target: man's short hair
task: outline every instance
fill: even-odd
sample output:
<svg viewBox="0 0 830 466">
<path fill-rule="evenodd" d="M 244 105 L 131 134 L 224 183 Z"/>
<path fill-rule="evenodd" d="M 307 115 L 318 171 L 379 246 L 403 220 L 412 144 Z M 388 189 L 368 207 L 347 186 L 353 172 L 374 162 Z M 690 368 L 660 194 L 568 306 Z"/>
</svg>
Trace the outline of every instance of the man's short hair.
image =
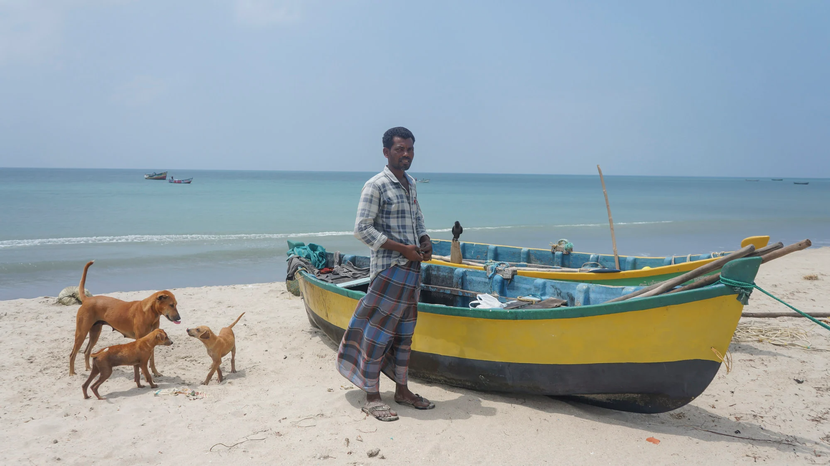
<svg viewBox="0 0 830 466">
<path fill-rule="evenodd" d="M 415 138 L 411 131 L 406 128 L 402 127 L 395 127 L 390 129 L 385 132 L 382 139 L 383 147 L 389 149 L 392 147 L 394 137 L 398 137 L 402 139 L 412 139 L 413 143 L 415 142 Z"/>
</svg>

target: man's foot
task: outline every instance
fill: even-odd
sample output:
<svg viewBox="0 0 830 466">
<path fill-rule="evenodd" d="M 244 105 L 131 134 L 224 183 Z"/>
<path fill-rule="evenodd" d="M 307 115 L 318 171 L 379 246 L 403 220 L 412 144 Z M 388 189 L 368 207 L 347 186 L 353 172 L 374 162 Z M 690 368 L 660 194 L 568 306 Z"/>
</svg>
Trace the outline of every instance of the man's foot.
<svg viewBox="0 0 830 466">
<path fill-rule="evenodd" d="M 396 396 L 395 399 L 396 403 L 403 405 L 411 406 L 416 409 L 422 410 L 426 410 L 435 408 L 435 404 L 417 394 L 409 394 L 412 396 L 405 398 Z"/>
<path fill-rule="evenodd" d="M 369 401 L 362 407 L 362 411 L 367 414 L 372 416 L 381 421 L 388 422 L 398 420 L 399 418 L 395 412 L 387 405 L 381 401 Z"/>
</svg>

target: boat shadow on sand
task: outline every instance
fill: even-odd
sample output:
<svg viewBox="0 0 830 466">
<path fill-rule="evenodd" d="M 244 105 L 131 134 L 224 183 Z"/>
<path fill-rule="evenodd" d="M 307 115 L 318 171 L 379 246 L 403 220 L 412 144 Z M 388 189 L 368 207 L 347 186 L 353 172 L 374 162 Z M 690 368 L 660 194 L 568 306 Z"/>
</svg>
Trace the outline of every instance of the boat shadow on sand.
<svg viewBox="0 0 830 466">
<path fill-rule="evenodd" d="M 643 436 L 680 435 L 704 442 L 727 442 L 770 447 L 782 452 L 794 452 L 812 456 L 830 454 L 830 446 L 796 435 L 792 435 L 762 427 L 750 421 L 735 420 L 710 411 L 694 402 L 673 411 L 657 414 L 643 414 L 612 410 L 565 398 L 536 395 L 527 396 L 477 391 L 412 378 L 419 385 L 437 388 L 456 395 L 454 399 L 439 401 L 435 409 L 422 411 L 410 409 L 405 410 L 406 417 L 421 420 L 446 420 L 455 421 L 484 416 L 497 416 L 502 409 L 508 409 L 510 405 L 520 405 L 550 415 L 558 415 L 643 431 Z M 346 400 L 356 409 L 360 409 L 366 400 L 362 391 L 356 388 L 345 393 Z M 324 332 L 317 329 L 308 329 L 309 334 L 315 335 L 335 353 L 339 347 L 329 339 Z M 384 400 L 392 400 L 395 391 L 388 390 L 380 392 Z M 739 350 L 761 351 L 765 354 L 779 354 L 741 345 Z M 402 410 L 391 401 L 391 405 L 400 415 Z M 483 400 L 487 404 L 503 405 L 503 408 L 483 405 Z"/>
<path fill-rule="evenodd" d="M 777 351 L 772 351 L 754 346 L 752 343 L 744 342 L 736 343 L 734 342 L 730 345 L 729 350 L 734 353 L 738 353 L 750 356 L 767 356 L 779 358 L 795 359 L 791 356 Z"/>
</svg>

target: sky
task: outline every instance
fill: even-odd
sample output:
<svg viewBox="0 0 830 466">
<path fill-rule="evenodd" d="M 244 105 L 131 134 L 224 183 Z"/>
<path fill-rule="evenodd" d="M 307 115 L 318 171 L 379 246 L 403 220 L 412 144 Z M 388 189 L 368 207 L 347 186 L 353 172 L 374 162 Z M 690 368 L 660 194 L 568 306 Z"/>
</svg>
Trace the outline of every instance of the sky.
<svg viewBox="0 0 830 466">
<path fill-rule="evenodd" d="M 377 171 L 384 163 L 380 136 L 391 126 L 407 126 L 416 136 L 413 172 L 595 174 L 598 164 L 607 175 L 779 177 L 830 177 L 830 2 L 824 1 L 513 1 L 208 0 L 186 1 L 72 0 L 0 0 L 0 167 L 267 170 Z"/>
</svg>

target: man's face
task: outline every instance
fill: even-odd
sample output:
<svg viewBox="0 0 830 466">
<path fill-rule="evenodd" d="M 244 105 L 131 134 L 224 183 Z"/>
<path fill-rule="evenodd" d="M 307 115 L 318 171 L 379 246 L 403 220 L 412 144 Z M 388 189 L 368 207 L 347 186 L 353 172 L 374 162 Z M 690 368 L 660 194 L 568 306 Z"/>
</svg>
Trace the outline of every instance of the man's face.
<svg viewBox="0 0 830 466">
<path fill-rule="evenodd" d="M 413 140 L 409 138 L 405 139 L 395 136 L 393 139 L 392 147 L 383 149 L 384 156 L 388 159 L 388 164 L 390 168 L 405 171 L 409 169 L 414 158 L 414 144 Z"/>
</svg>

